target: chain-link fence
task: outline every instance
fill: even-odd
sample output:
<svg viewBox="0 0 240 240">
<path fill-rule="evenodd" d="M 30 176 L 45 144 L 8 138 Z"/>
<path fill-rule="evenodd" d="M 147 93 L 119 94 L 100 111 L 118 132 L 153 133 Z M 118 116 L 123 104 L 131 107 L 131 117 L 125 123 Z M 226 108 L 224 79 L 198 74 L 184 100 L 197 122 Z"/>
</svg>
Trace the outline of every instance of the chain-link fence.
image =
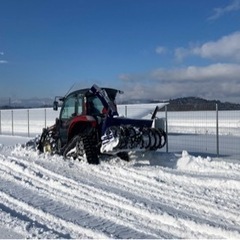
<svg viewBox="0 0 240 240">
<path fill-rule="evenodd" d="M 240 160 L 240 111 L 235 111 L 231 110 L 227 111 L 218 111 L 218 106 L 217 104 L 214 110 L 183 111 L 168 111 L 168 106 L 165 107 L 165 111 L 161 112 L 159 116 L 165 117 L 167 122 L 168 138 L 168 142 L 167 151 L 172 152 L 181 152 L 183 149 L 195 154 L 203 154 L 217 156 L 235 157 Z"/>
<path fill-rule="evenodd" d="M 54 124 L 56 116 L 57 118 L 59 114 L 59 113 L 54 111 L 50 108 L 47 108 L 43 109 L 24 109 L 4 110 L 0 110 L 0 134 L 12 135 L 29 136 L 34 136 L 41 133 L 43 128 L 50 125 Z"/>
<path fill-rule="evenodd" d="M 166 130 L 168 134 L 168 144 L 160 151 L 173 152 L 180 152 L 184 150 L 194 154 L 221 156 L 233 156 L 240 160 L 240 111 L 218 111 L 218 107 L 216 104 L 216 108 L 211 110 L 192 111 L 181 109 L 181 111 L 168 111 L 168 106 L 167 106 L 157 113 L 157 117 L 165 119 Z M 32 137 L 42 132 L 42 128 L 53 125 L 60 112 L 53 111 L 50 107 L 45 109 L 30 109 L 8 110 L 0 110 L 0 134 L 27 136 Z M 150 118 L 154 109 L 157 104 L 136 104 L 132 105 L 118 105 L 118 111 L 120 116 L 136 118 Z"/>
</svg>

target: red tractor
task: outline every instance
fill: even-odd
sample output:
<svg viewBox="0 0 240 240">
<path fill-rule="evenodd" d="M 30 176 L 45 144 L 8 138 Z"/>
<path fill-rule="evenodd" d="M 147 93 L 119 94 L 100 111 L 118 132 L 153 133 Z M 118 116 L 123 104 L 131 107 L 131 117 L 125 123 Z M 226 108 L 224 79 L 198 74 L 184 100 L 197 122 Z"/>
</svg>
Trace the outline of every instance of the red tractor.
<svg viewBox="0 0 240 240">
<path fill-rule="evenodd" d="M 156 150 L 162 148 L 166 142 L 166 134 L 164 130 L 163 119 L 157 119 L 156 115 L 158 108 L 157 106 L 150 120 L 139 119 L 132 119 L 123 117 L 119 117 L 115 101 L 116 95 L 123 92 L 110 88 L 100 88 L 95 84 L 91 88 L 78 90 L 70 93 L 66 96 L 58 99 L 62 102 L 59 118 L 56 119 L 56 123 L 52 126 L 44 129 L 40 138 L 38 145 L 39 152 L 48 152 L 52 154 L 60 154 L 67 158 L 72 157 L 76 159 L 86 158 L 90 164 L 99 164 L 99 154 L 116 154 L 125 160 L 128 160 L 128 150 Z M 54 110 L 58 110 L 58 102 L 55 97 L 54 106 Z"/>
</svg>

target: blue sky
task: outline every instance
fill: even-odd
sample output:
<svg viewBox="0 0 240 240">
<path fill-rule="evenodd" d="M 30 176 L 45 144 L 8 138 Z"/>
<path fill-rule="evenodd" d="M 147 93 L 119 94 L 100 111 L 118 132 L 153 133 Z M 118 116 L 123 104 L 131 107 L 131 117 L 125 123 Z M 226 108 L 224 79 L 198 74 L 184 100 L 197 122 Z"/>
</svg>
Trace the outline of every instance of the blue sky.
<svg viewBox="0 0 240 240">
<path fill-rule="evenodd" d="M 99 85 L 119 88 L 125 92 L 125 98 L 146 98 L 165 99 L 192 96 L 229 101 L 240 103 L 240 0 L 94 0 L 0 0 L 0 98 L 16 98 L 49 97 L 64 94 L 75 82 L 81 87 L 90 87 L 94 82 Z"/>
</svg>

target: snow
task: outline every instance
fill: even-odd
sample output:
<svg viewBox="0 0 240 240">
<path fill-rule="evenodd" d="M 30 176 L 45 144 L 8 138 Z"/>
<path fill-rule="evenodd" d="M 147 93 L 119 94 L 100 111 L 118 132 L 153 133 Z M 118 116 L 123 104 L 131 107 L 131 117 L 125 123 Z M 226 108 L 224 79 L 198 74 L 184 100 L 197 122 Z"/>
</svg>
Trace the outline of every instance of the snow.
<svg viewBox="0 0 240 240">
<path fill-rule="evenodd" d="M 102 156 L 100 165 L 90 165 L 83 161 L 66 160 L 59 156 L 51 156 L 28 149 L 23 145 L 31 138 L 0 135 L 0 238 L 105 238 L 189 238 L 240 239 L 240 163 L 238 159 L 216 158 L 190 155 L 187 151 L 183 150 L 181 154 L 158 152 L 130 153 L 131 162 L 125 162 L 114 156 Z"/>
</svg>

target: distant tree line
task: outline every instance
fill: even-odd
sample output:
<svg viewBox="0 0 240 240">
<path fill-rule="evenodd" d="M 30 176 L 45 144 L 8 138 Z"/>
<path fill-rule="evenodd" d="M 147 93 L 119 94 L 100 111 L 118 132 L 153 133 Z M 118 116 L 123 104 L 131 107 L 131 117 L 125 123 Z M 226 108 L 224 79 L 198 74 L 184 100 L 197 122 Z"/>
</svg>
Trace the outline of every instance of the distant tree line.
<svg viewBox="0 0 240 240">
<path fill-rule="evenodd" d="M 185 97 L 183 98 L 171 99 L 168 101 L 163 101 L 166 102 L 170 102 L 167 106 L 168 111 L 190 111 L 211 110 L 215 110 L 216 108 L 216 104 L 218 104 L 218 109 L 221 110 L 240 110 L 240 104 L 227 102 L 222 102 L 218 100 L 208 100 L 196 97 Z M 47 108 L 52 107 L 52 104 L 34 105 L 34 104 L 30 106 L 24 106 L 16 105 L 18 106 L 10 105 L 6 105 L 0 106 L 0 109 L 19 109 L 40 108 Z M 140 99 L 142 100 L 137 100 L 125 101 L 117 104 L 133 104 L 140 103 L 138 104 L 145 103 L 158 103 L 162 101 L 156 100 L 146 100 Z"/>
<path fill-rule="evenodd" d="M 169 104 L 167 107 L 168 111 L 191 111 L 210 110 L 215 110 L 216 108 L 216 103 L 218 106 L 218 110 L 240 110 L 240 104 L 233 103 L 227 102 L 222 102 L 218 100 L 208 100 L 200 98 L 194 97 L 187 97 L 183 98 L 171 99 L 169 100 Z"/>
<path fill-rule="evenodd" d="M 36 106 L 16 106 L 2 105 L 4 106 L 0 106 L 1 111 L 2 110 L 17 109 L 24 109 L 39 108 L 47 108 L 52 107 L 52 105 L 48 105 Z"/>
</svg>

